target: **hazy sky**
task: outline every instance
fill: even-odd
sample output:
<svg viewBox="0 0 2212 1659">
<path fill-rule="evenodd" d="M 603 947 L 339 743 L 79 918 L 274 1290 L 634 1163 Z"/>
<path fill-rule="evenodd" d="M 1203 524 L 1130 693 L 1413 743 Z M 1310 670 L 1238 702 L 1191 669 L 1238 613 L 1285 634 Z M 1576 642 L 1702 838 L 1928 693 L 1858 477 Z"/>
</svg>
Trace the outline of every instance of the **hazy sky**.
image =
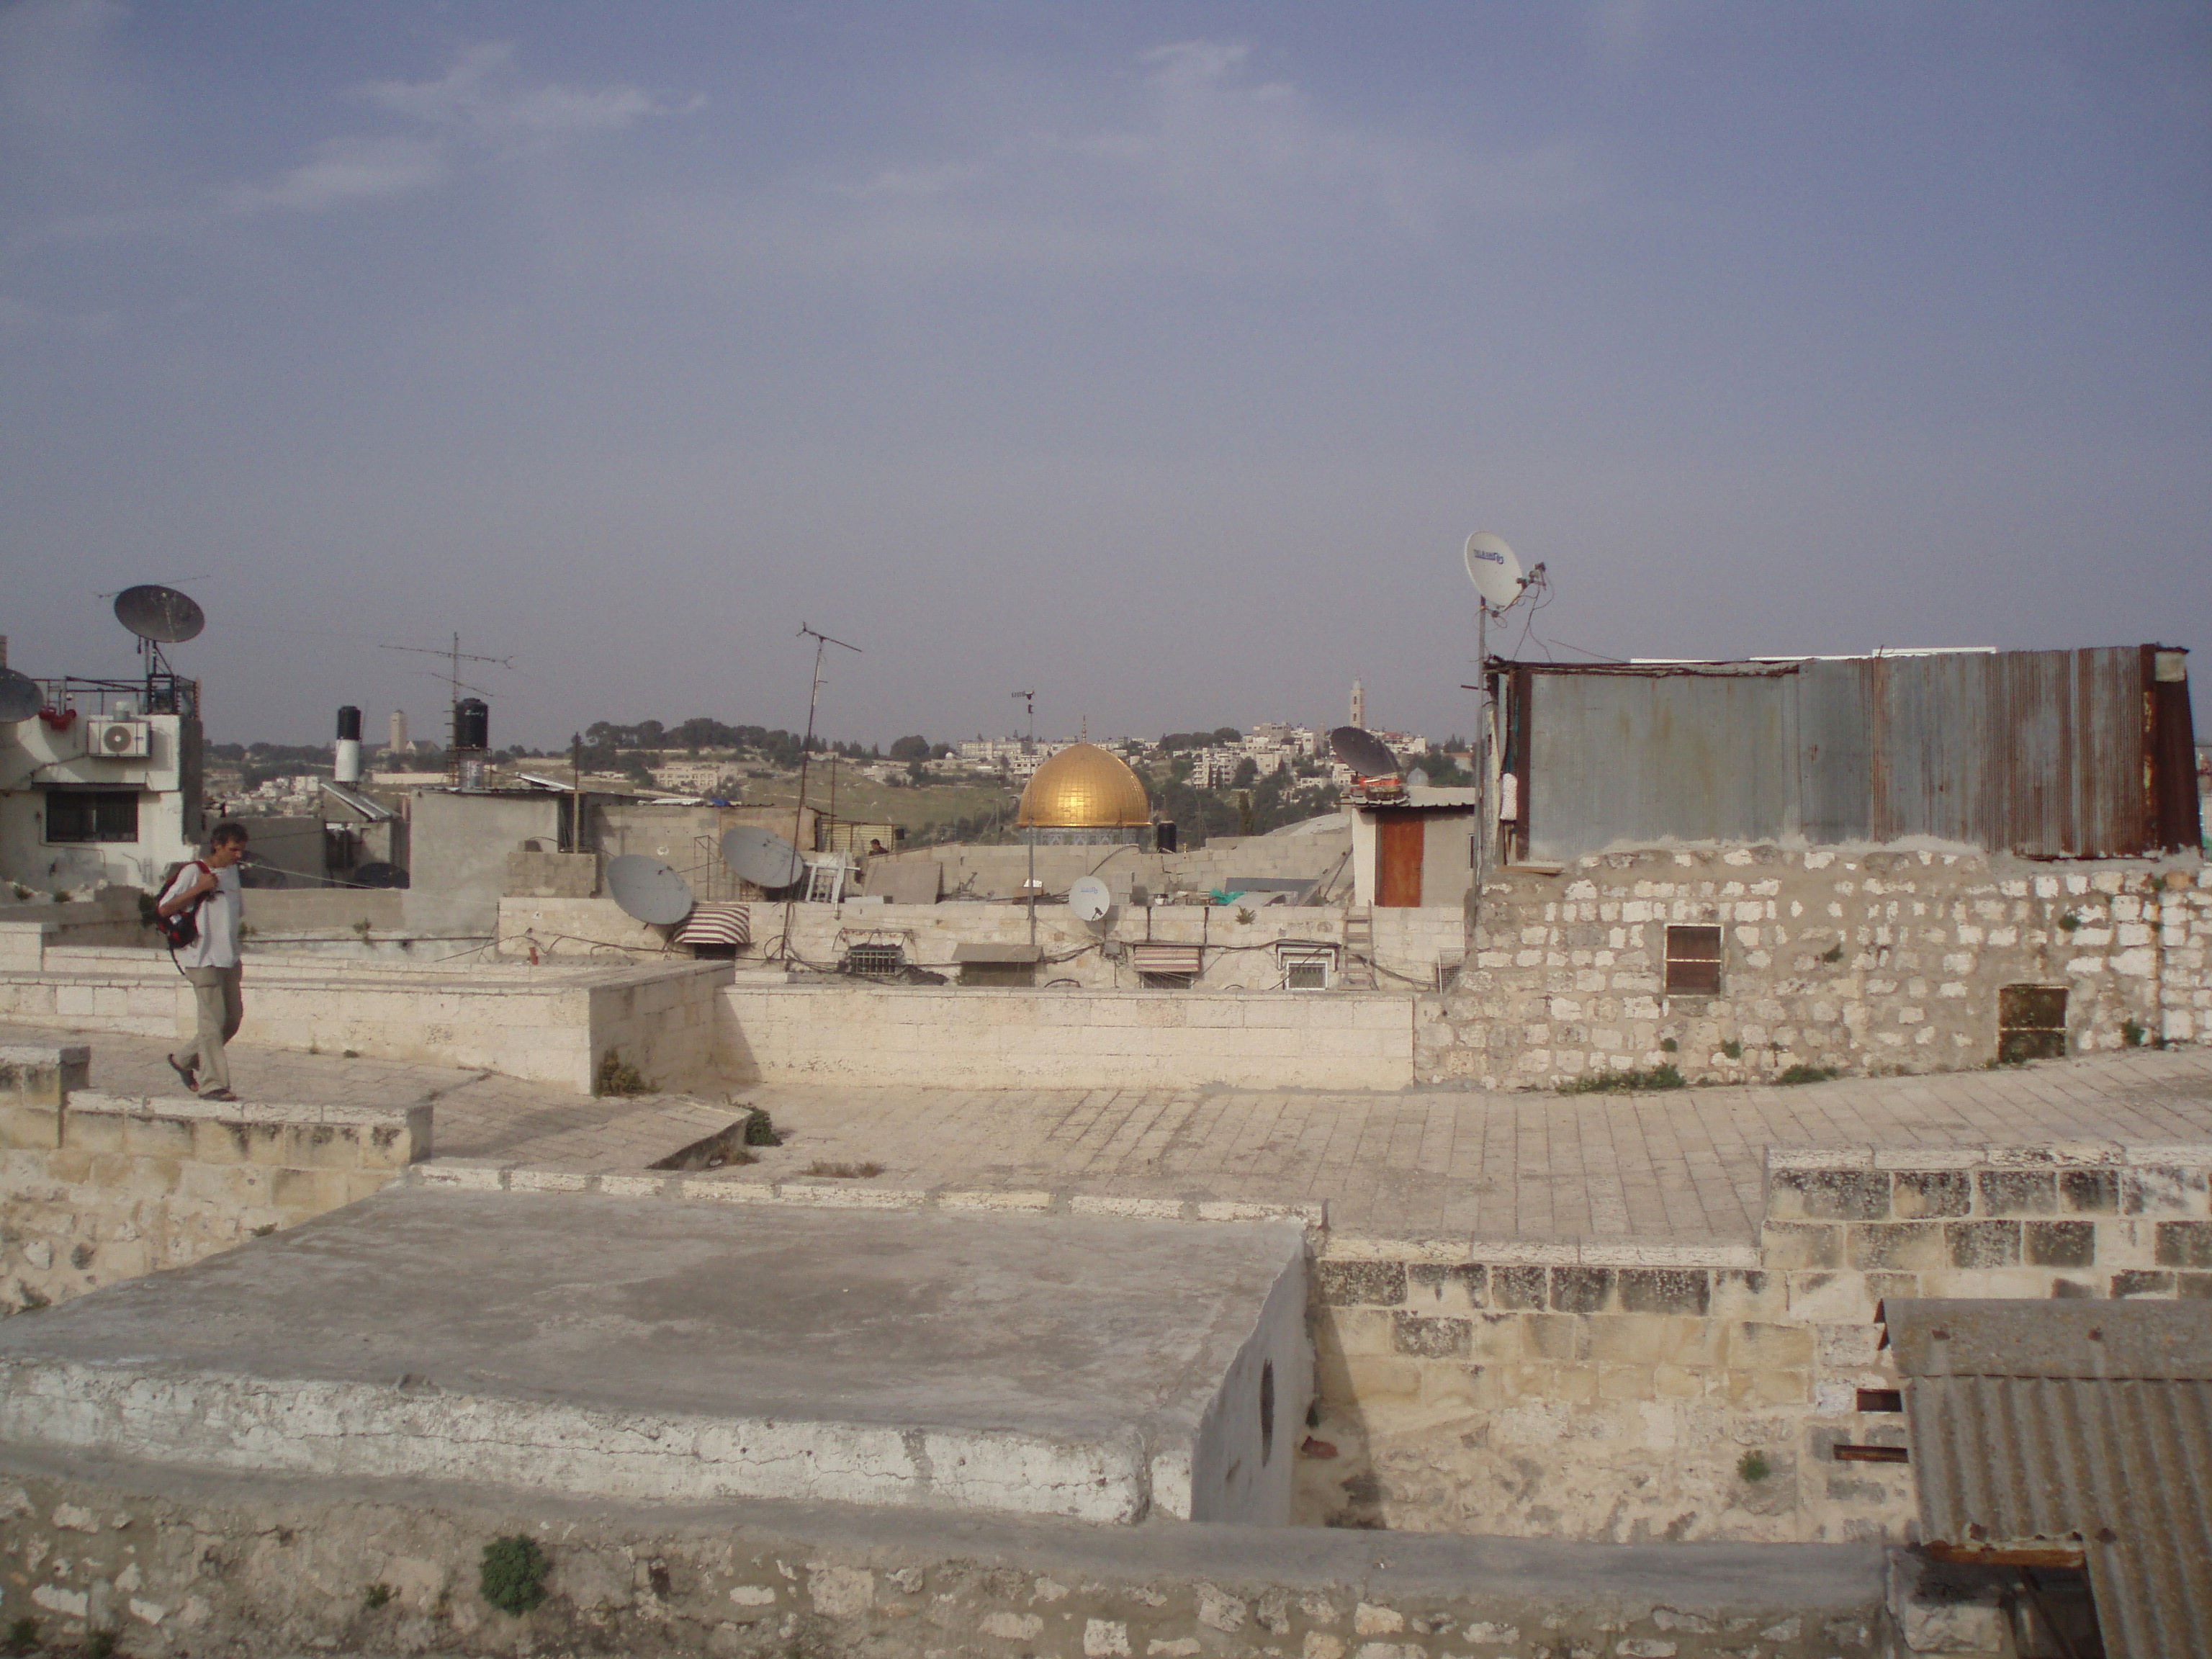
<svg viewBox="0 0 2212 1659">
<path fill-rule="evenodd" d="M 204 678 L 212 738 L 321 740 L 340 702 L 441 732 L 442 690 L 386 641 L 514 656 L 489 676 L 495 742 L 556 743 L 590 718 L 804 721 L 810 623 L 866 648 L 832 665 L 823 729 L 866 741 L 1007 731 L 1030 685 L 1045 732 L 1142 732 L 1278 717 L 1334 722 L 1358 673 L 1377 726 L 1468 729 L 1474 611 L 1458 547 L 1479 526 L 1550 565 L 1554 602 L 1492 640 L 1538 656 L 1837 653 L 1886 645 L 2212 644 L 2212 8 L 2115 3 L 1070 4 L 304 4 L 19 0 L 0 11 L 0 623 L 24 672 L 128 674 L 134 659 L 101 595 L 137 580 L 179 582 L 211 618 L 177 664 Z"/>
</svg>

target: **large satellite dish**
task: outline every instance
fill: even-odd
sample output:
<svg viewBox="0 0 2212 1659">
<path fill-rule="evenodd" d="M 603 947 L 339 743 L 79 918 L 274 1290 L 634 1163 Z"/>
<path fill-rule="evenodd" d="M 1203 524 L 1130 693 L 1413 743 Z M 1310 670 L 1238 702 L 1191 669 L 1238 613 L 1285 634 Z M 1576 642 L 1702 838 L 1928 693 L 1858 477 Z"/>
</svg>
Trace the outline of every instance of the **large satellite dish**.
<svg viewBox="0 0 2212 1659">
<path fill-rule="evenodd" d="M 725 832 L 720 846 L 724 862 L 734 874 L 763 890 L 778 890 L 796 884 L 805 875 L 805 860 L 790 842 L 762 826 L 739 824 Z"/>
<path fill-rule="evenodd" d="M 1522 568 L 1517 557 L 1502 537 L 1490 532 L 1477 532 L 1468 538 L 1463 553 L 1468 574 L 1485 604 L 1494 611 L 1504 611 L 1520 597 L 1524 583 Z"/>
<path fill-rule="evenodd" d="M 198 604 L 184 593 L 166 586 L 149 584 L 132 586 L 117 594 L 113 608 L 118 619 L 127 629 L 142 639 L 159 644 L 173 644 L 191 641 L 204 629 L 206 617 Z"/>
<path fill-rule="evenodd" d="M 1330 748 L 1337 759 L 1361 777 L 1395 777 L 1399 770 L 1397 758 L 1389 747 L 1362 727 L 1347 726 L 1333 729 L 1329 734 Z"/>
<path fill-rule="evenodd" d="M 0 669 L 0 723 L 13 723 L 31 718 L 38 713 L 44 702 L 43 694 L 37 682 L 19 672 L 9 669 Z"/>
<path fill-rule="evenodd" d="M 695 906 L 690 886 L 673 869 L 658 859 L 641 854 L 625 854 L 610 860 L 605 878 L 611 896 L 625 913 L 640 921 L 671 926 L 685 921 Z"/>
<path fill-rule="evenodd" d="M 1104 918 L 1111 906 L 1111 892 L 1106 882 L 1095 875 L 1086 875 L 1072 883 L 1067 901 L 1070 909 L 1077 918 L 1087 923 L 1095 923 Z"/>
</svg>

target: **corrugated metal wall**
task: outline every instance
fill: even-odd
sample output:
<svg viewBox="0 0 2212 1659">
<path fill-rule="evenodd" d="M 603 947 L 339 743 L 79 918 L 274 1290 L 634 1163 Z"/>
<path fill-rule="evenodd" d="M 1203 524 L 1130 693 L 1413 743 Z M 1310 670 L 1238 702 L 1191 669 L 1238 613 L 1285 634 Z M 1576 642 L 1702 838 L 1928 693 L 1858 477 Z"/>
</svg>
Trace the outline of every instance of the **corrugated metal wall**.
<svg viewBox="0 0 2212 1659">
<path fill-rule="evenodd" d="M 2195 843 L 2197 825 L 2169 824 L 2148 744 L 2156 715 L 2158 750 L 2186 753 L 2186 738 L 2166 731 L 2186 695 L 2156 697 L 2149 649 L 2135 647 L 2060 652 L 1964 653 L 1770 665 L 1533 669 L 1529 675 L 1528 854 L 1548 860 L 1658 840 L 1753 842 L 1802 835 L 1814 844 L 1925 837 L 2038 857 L 2134 856 Z"/>
</svg>

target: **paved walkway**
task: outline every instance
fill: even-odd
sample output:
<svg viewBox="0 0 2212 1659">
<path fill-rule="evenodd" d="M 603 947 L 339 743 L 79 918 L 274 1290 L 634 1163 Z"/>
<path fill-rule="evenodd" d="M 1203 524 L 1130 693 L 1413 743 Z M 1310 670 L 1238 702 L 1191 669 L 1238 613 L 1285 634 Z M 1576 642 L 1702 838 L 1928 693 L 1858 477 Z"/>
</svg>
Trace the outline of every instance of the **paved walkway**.
<svg viewBox="0 0 2212 1659">
<path fill-rule="evenodd" d="M 762 1086 L 714 1101 L 680 1096 L 595 1100 L 479 1072 L 259 1049 L 233 1047 L 234 1081 L 247 1098 L 310 1103 L 434 1103 L 439 1155 L 492 1157 L 568 1170 L 635 1170 L 730 1123 L 732 1099 L 767 1108 L 789 1139 L 747 1176 L 804 1176 L 815 1163 L 880 1164 L 887 1186 L 1048 1188 L 1116 1195 L 1286 1202 L 1326 1199 L 1333 1231 L 1373 1237 L 1749 1242 L 1761 1214 L 1764 1153 L 1768 1145 L 1916 1147 L 2095 1140 L 2135 1143 L 2212 1142 L 2212 1048 L 2154 1052 L 1934 1077 L 1853 1079 L 1796 1087 L 1725 1087 L 1612 1098 L 1445 1090 L 1363 1094 L 1208 1091 L 980 1091 Z M 94 1046 L 93 1086 L 124 1094 L 176 1094 L 161 1042 L 147 1038 L 0 1026 L 0 1041 L 86 1041 Z"/>
</svg>

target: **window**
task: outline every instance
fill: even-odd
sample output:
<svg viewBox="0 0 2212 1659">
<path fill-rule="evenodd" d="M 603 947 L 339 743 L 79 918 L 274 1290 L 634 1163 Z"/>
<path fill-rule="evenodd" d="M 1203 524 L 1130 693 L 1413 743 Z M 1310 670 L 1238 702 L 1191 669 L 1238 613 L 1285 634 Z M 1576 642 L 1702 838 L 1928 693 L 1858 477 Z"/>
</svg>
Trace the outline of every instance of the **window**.
<svg viewBox="0 0 2212 1659">
<path fill-rule="evenodd" d="M 1036 981 L 1036 963 L 1029 961 L 999 961 L 972 960 L 960 963 L 958 981 L 961 985 L 1001 988 L 1032 988 Z"/>
<path fill-rule="evenodd" d="M 1335 973 L 1336 952 L 1333 946 L 1306 947 L 1285 945 L 1278 947 L 1279 960 L 1282 969 L 1284 988 L 1291 990 L 1325 990 L 1330 988 Z"/>
<path fill-rule="evenodd" d="M 1131 956 L 1140 988 L 1165 990 L 1188 990 L 1194 988 L 1201 969 L 1201 946 L 1146 943 L 1132 945 Z"/>
<path fill-rule="evenodd" d="M 2063 1058 L 2067 1053 L 2066 1038 L 2068 991 L 2065 988 L 2017 984 L 2000 988 L 1998 1004 L 1998 1058 L 2001 1062 L 2013 1063 L 2035 1059 Z"/>
<path fill-rule="evenodd" d="M 137 793 L 127 791 L 52 790 L 46 796 L 46 840 L 49 842 L 135 842 L 139 839 Z"/>
<path fill-rule="evenodd" d="M 903 947 L 898 943 L 871 942 L 853 945 L 848 948 L 842 965 L 845 973 L 854 975 L 880 978 L 899 977 L 905 967 Z"/>
<path fill-rule="evenodd" d="M 1668 926 L 1666 932 L 1665 994 L 1669 996 L 1711 996 L 1720 993 L 1722 958 L 1722 930 L 1717 926 Z"/>
</svg>

